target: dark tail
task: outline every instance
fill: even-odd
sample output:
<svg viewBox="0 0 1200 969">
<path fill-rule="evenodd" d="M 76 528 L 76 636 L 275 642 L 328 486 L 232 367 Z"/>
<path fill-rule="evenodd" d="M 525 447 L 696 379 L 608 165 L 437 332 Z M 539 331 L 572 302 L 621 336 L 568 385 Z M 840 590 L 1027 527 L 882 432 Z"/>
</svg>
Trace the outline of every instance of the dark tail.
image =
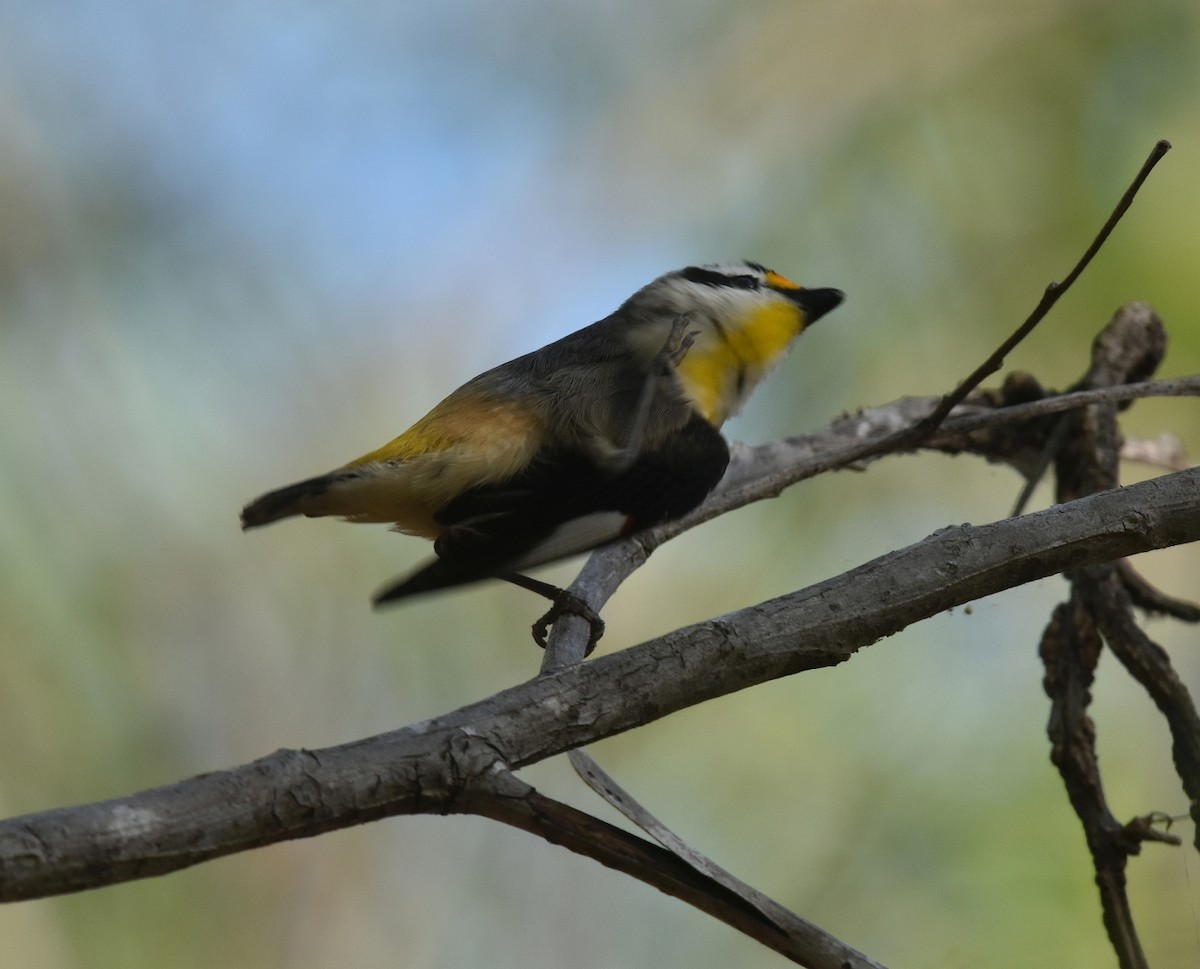
<svg viewBox="0 0 1200 969">
<path fill-rule="evenodd" d="M 258 498 L 246 506 L 241 513 L 242 528 L 246 529 L 266 525 L 287 517 L 308 513 L 306 506 L 309 501 L 325 493 L 336 477 L 332 475 L 322 475 L 268 493 Z"/>
</svg>

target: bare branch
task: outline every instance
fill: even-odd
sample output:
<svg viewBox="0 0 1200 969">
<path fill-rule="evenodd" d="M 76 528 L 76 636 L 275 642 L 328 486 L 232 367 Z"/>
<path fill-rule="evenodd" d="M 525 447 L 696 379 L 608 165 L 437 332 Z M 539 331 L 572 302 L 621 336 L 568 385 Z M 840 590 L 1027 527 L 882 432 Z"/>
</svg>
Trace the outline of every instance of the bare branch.
<svg viewBox="0 0 1200 969">
<path fill-rule="evenodd" d="M 1137 935 L 1126 891 L 1125 867 L 1128 855 L 1137 852 L 1139 845 L 1124 838 L 1124 828 L 1111 812 L 1105 799 L 1096 752 L 1095 724 L 1087 713 L 1095 670 L 1103 644 L 1086 603 L 1074 592 L 1070 602 L 1058 606 L 1038 648 L 1045 665 L 1045 689 L 1052 702 L 1047 729 L 1051 742 L 1051 759 L 1063 778 L 1070 801 L 1083 826 L 1096 871 L 1096 883 L 1100 893 L 1104 923 L 1122 969 L 1149 969 Z"/>
<path fill-rule="evenodd" d="M 471 811 L 470 804 L 477 800 L 476 813 L 501 821 L 613 868 L 684 901 L 808 969 L 881 969 L 885 968 L 815 926 L 779 907 L 769 915 L 721 882 L 667 850 L 568 805 L 542 795 L 506 770 L 498 769 L 472 786 L 461 809 Z"/>
<path fill-rule="evenodd" d="M 937 427 L 945 417 L 990 375 L 1000 369 L 1006 356 L 1042 321 L 1057 301 L 1070 287 L 1093 259 L 1130 206 L 1142 185 L 1153 169 L 1172 146 L 1167 140 L 1159 140 L 1102 228 L 1084 254 L 1061 283 L 1053 282 L 1047 286 L 1040 301 L 1028 318 L 1004 343 L 951 393 L 944 398 L 920 427 L 926 436 Z"/>
<path fill-rule="evenodd" d="M 592 790 L 690 867 L 742 900 L 771 924 L 790 941 L 801 964 L 816 969 L 853 969 L 877 966 L 875 962 L 791 911 L 739 879 L 687 844 L 628 793 L 583 750 L 577 748 L 568 754 L 571 764 Z"/>
<path fill-rule="evenodd" d="M 510 688 L 451 714 L 362 741 L 316 751 L 282 751 L 247 765 L 110 801 L 0 821 L 0 901 L 73 891 L 173 871 L 222 855 L 398 814 L 484 812 L 489 797 L 473 794 L 478 780 L 500 769 L 515 769 L 646 723 L 707 699 L 802 670 L 840 664 L 854 652 L 928 615 L 1040 577 L 1200 538 L 1200 470 L 1191 469 L 994 524 L 946 528 L 922 541 L 811 587 Z"/>
<path fill-rule="evenodd" d="M 590 558 L 570 590 L 598 611 L 624 580 L 638 568 L 659 544 L 732 510 L 757 501 L 776 497 L 793 484 L 832 470 L 850 468 L 859 469 L 890 453 L 885 446 L 896 438 L 896 430 L 918 422 L 936 406 L 936 399 L 912 397 L 843 416 L 821 431 L 751 446 L 732 441 L 730 466 L 718 490 L 692 513 L 633 539 L 598 550 Z M 976 452 L 995 460 L 1006 460 L 1021 470 L 1021 454 L 1002 455 L 984 448 L 976 434 L 1004 427 L 1020 428 L 1032 421 L 1097 403 L 1130 401 L 1149 397 L 1200 396 L 1200 376 L 1143 382 L 1049 396 L 1019 404 L 1000 406 L 986 400 L 964 403 L 922 447 L 947 453 Z M 543 672 L 582 661 L 587 624 L 578 620 L 578 634 L 556 629 L 550 640 Z M 1013 438 L 1023 437 L 1014 429 Z"/>
<path fill-rule="evenodd" d="M 1175 767 L 1190 801 L 1191 817 L 1196 823 L 1196 847 L 1200 851 L 1200 719 L 1188 690 L 1172 666 L 1166 653 L 1140 629 L 1131 616 L 1133 601 L 1120 574 L 1110 571 L 1102 575 L 1087 570 L 1078 579 L 1090 593 L 1090 600 L 1105 642 L 1129 672 L 1146 691 L 1166 719 L 1172 736 Z"/>
<path fill-rule="evenodd" d="M 1200 813 L 1200 717 L 1165 653 L 1148 639 L 1132 619 L 1134 595 L 1122 584 L 1127 581 L 1140 599 L 1170 609 L 1178 604 L 1154 590 L 1124 562 L 1107 562 L 1068 571 L 1072 591 L 1068 602 L 1058 607 L 1042 639 L 1040 651 L 1046 671 L 1045 688 L 1053 703 L 1048 730 L 1052 744 L 1051 758 L 1063 778 L 1070 801 L 1081 822 L 1094 865 L 1106 931 L 1122 969 L 1149 969 L 1140 943 L 1126 889 L 1127 860 L 1138 853 L 1144 839 L 1162 840 L 1155 828 L 1140 818 L 1123 826 L 1113 815 L 1105 798 L 1096 751 L 1096 729 L 1088 713 L 1094 672 L 1102 648 L 1106 643 L 1148 691 L 1168 719 L 1175 741 L 1176 765 L 1196 815 Z M 1042 466 L 1055 465 L 1057 500 L 1068 501 L 1118 486 L 1120 434 L 1117 422 L 1118 405 L 1110 400 L 1059 416 L 1044 445 Z M 1166 333 L 1157 315 L 1145 304 L 1132 304 L 1118 312 L 1094 340 L 1090 367 L 1076 387 L 1110 387 L 1153 374 L 1166 352 Z"/>
<path fill-rule="evenodd" d="M 813 435 L 796 436 L 747 449 L 744 445 L 733 448 L 731 468 L 720 487 L 699 509 L 680 519 L 653 530 L 657 544 L 742 505 L 777 496 L 793 484 L 831 470 L 863 466 L 880 457 L 912 450 L 917 446 L 952 453 L 967 451 L 984 453 L 968 436 L 978 431 L 1023 424 L 1035 419 L 1104 402 L 1120 402 L 1156 396 L 1200 396 L 1200 376 L 1147 382 L 1061 394 L 1020 404 L 996 406 L 981 401 L 960 405 L 959 413 L 945 421 L 937 434 L 925 442 L 896 451 L 889 445 L 897 436 L 894 427 L 912 419 L 918 420 L 936 404 L 929 398 L 909 398 L 841 418 L 826 430 Z"/>
<path fill-rule="evenodd" d="M 1185 622 L 1194 623 L 1200 622 L 1200 606 L 1192 602 L 1167 595 L 1153 586 L 1137 572 L 1128 560 L 1122 560 L 1115 564 L 1121 583 L 1132 605 L 1151 615 L 1166 616 Z"/>
<path fill-rule="evenodd" d="M 1182 470 L 1192 465 L 1182 442 L 1176 435 L 1164 433 L 1150 439 L 1140 438 L 1124 438 L 1121 447 L 1121 460 L 1140 463 L 1157 469 L 1171 471 Z"/>
<path fill-rule="evenodd" d="M 471 796 L 480 800 L 476 813 L 507 823 L 630 875 L 713 916 L 798 964 L 814 969 L 884 969 L 881 965 L 803 919 L 766 899 L 767 906 L 758 905 L 735 887 L 742 884 L 727 876 L 726 880 L 691 863 L 677 853 L 655 845 L 567 805 L 540 794 L 506 771 L 495 771 L 491 777 L 496 789 L 492 792 L 484 781 L 473 787 Z"/>
</svg>

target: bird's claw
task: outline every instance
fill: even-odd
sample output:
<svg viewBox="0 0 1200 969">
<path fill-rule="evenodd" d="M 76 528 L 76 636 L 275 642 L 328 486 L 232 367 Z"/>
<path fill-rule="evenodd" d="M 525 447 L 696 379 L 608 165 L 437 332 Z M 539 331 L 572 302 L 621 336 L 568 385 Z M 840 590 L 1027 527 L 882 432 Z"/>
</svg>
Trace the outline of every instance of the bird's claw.
<svg viewBox="0 0 1200 969">
<path fill-rule="evenodd" d="M 670 332 L 661 352 L 664 361 L 670 366 L 677 366 L 686 355 L 694 343 L 699 331 L 695 330 L 688 331 L 687 328 L 691 322 L 691 314 L 685 312 L 674 319 Z"/>
<path fill-rule="evenodd" d="M 565 615 L 575 615 L 587 621 L 590 626 L 589 639 L 584 653 L 585 657 L 592 652 L 605 630 L 605 623 L 597 613 L 581 598 L 565 590 L 560 590 L 559 594 L 554 598 L 552 607 L 532 625 L 532 633 L 535 641 L 543 650 L 547 647 L 549 628 L 560 618 Z"/>
</svg>

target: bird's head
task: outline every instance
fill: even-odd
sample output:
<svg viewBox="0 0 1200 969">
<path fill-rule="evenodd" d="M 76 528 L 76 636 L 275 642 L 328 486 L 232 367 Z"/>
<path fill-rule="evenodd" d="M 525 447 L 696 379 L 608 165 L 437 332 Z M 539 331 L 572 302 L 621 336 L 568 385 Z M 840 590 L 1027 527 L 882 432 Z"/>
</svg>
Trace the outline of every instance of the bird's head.
<svg viewBox="0 0 1200 969">
<path fill-rule="evenodd" d="M 844 295 L 839 289 L 806 289 L 757 263 L 745 262 L 692 266 L 665 274 L 635 293 L 620 309 L 631 325 L 628 336 L 636 351 L 651 356 L 661 350 L 677 317 L 687 317 L 687 333 L 695 333 L 692 344 L 677 367 L 681 383 L 696 409 L 717 428 L 738 411 L 760 380 L 784 357 L 793 340 L 810 324 L 840 304 Z"/>
</svg>

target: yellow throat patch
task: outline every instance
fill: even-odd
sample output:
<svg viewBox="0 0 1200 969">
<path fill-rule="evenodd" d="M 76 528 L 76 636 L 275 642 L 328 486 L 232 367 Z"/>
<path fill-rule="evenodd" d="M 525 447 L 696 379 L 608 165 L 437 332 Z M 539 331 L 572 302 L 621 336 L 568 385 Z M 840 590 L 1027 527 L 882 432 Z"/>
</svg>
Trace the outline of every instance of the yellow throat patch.
<svg viewBox="0 0 1200 969">
<path fill-rule="evenodd" d="M 803 330 L 806 322 L 803 312 L 795 305 L 777 300 L 752 310 L 738 327 L 726 327 L 700 345 L 694 346 L 679 364 L 678 371 L 685 390 L 703 416 L 718 428 L 738 410 L 762 377 L 781 360 L 793 339 Z"/>
</svg>

